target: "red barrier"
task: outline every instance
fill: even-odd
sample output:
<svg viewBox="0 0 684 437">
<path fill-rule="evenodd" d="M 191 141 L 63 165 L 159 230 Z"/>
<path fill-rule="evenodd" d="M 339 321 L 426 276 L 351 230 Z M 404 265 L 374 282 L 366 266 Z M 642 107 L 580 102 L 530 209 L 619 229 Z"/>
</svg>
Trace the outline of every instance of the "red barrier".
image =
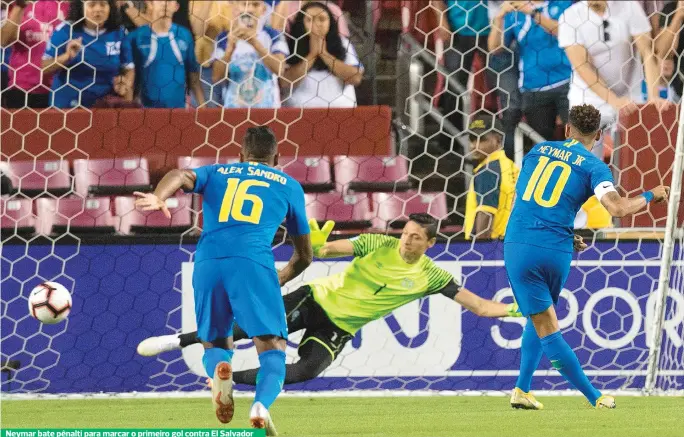
<svg viewBox="0 0 684 437">
<path fill-rule="evenodd" d="M 616 183 L 626 194 L 633 196 L 661 184 L 670 184 L 672 177 L 672 168 L 677 132 L 677 107 L 660 113 L 652 106 L 644 106 L 640 110 L 628 115 L 621 114 L 619 126 L 619 144 L 615 147 L 617 164 L 620 171 Z M 648 211 L 622 220 L 622 226 L 629 227 L 641 227 L 666 226 L 667 206 L 651 204 Z M 684 208 L 679 207 L 678 226 L 684 225 Z"/>
<path fill-rule="evenodd" d="M 268 124 L 280 140 L 280 153 L 284 155 L 315 156 L 344 155 L 387 155 L 391 153 L 391 136 L 390 132 L 391 108 L 384 106 L 365 106 L 356 108 L 312 109 L 282 108 L 277 110 L 269 109 L 207 109 L 203 110 L 123 109 L 74 110 L 69 112 L 50 110 L 39 113 L 27 109 L 13 112 L 2 109 L 0 121 L 1 130 L 0 139 L 3 159 L 53 159 L 104 158 L 134 156 L 144 156 L 148 158 L 155 179 L 168 170 L 176 167 L 178 156 L 237 156 L 246 129 L 253 125 Z"/>
</svg>

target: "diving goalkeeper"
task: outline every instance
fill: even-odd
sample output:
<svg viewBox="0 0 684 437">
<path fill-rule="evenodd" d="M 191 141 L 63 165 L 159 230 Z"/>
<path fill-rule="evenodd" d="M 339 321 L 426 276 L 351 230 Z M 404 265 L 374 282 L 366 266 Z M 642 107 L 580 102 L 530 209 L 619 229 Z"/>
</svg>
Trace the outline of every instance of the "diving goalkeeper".
<svg viewBox="0 0 684 437">
<path fill-rule="evenodd" d="M 353 262 L 341 273 L 314 280 L 283 297 L 289 333 L 306 330 L 298 350 L 300 360 L 286 366 L 285 384 L 301 382 L 315 378 L 332 363 L 355 333 L 369 322 L 380 319 L 409 302 L 434 294 L 442 294 L 482 317 L 520 317 L 517 304 L 506 304 L 484 299 L 460 286 L 450 273 L 438 267 L 424 252 L 436 243 L 437 221 L 427 214 L 412 214 L 404 228 L 400 239 L 380 234 L 363 234 L 355 238 L 326 242 L 335 223 L 328 221 L 320 231 L 315 220 L 310 220 L 312 247 L 317 258 L 329 258 L 355 256 Z M 138 345 L 138 354 L 150 356 L 202 342 L 194 333 L 150 337 Z M 233 372 L 234 383 L 255 385 L 258 369 Z M 233 336 L 234 341 L 248 338 L 245 332 L 235 324 Z"/>
</svg>

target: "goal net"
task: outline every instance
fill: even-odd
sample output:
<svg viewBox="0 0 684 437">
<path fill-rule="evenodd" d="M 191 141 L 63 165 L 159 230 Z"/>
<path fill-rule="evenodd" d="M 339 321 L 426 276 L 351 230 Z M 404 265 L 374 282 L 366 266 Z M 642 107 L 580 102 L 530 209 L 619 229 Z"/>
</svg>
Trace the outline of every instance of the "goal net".
<svg viewBox="0 0 684 437">
<path fill-rule="evenodd" d="M 184 109 L 150 109 L 122 96 L 98 100 L 98 107 L 36 107 L 46 85 L 37 83 L 19 93 L 17 77 L 28 68 L 12 57 L 42 50 L 65 15 L 18 15 L 18 36 L 3 54 L 2 66 L 10 81 L 2 91 L 1 140 L 2 197 L 0 201 L 2 236 L 0 284 L 1 388 L 3 395 L 207 393 L 200 344 L 148 358 L 136 355 L 137 343 L 148 337 L 196 330 L 192 284 L 193 258 L 202 224 L 200 198 L 179 193 L 167 202 L 173 219 L 135 211 L 131 192 L 150 189 L 167 170 L 236 161 L 246 127 L 265 124 L 273 128 L 280 142 L 280 167 L 305 185 L 308 217 L 338 222 L 333 238 L 348 238 L 370 231 L 399 236 L 410 212 L 428 212 L 441 221 L 437 243 L 426 253 L 470 290 L 485 298 L 511 303 L 513 296 L 504 269 L 502 241 L 465 236 L 467 198 L 479 163 L 474 161 L 464 130 L 471 115 L 481 110 L 500 118 L 505 132 L 504 148 L 518 164 L 529 146 L 546 138 L 534 128 L 534 114 L 523 116 L 520 91 L 517 53 L 508 43 L 496 58 L 487 51 L 487 32 L 469 24 L 444 31 L 437 25 L 451 13 L 427 2 L 339 2 L 326 2 L 344 51 L 338 60 L 363 71 L 363 81 L 343 80 L 319 63 L 303 81 L 280 79 L 280 108 L 264 105 L 262 70 L 214 58 L 215 47 L 231 44 L 223 32 L 245 16 L 230 9 L 230 2 L 192 2 L 186 23 L 193 31 L 204 105 L 197 108 L 197 95 L 183 64 L 182 75 L 192 92 Z M 673 185 L 669 207 L 654 205 L 629 218 L 606 221 L 601 205 L 584 205 L 576 226 L 590 248 L 575 257 L 557 309 L 563 333 L 596 387 L 615 391 L 681 393 L 684 387 L 684 211 L 680 206 L 683 147 L 679 105 L 659 111 L 649 105 L 621 115 L 605 134 L 603 159 L 609 164 L 621 195 L 636 196 L 661 183 Z M 480 318 L 440 295 L 419 299 L 362 328 L 347 344 L 331 366 L 315 379 L 285 387 L 285 391 L 347 395 L 423 393 L 504 393 L 514 386 L 519 366 L 523 318 Z M 73 295 L 73 309 L 66 321 L 54 325 L 40 324 L 26 308 L 31 289 L 44 281 L 61 282 Z M 299 15 L 299 2 L 280 2 L 287 6 L 250 16 L 279 28 L 267 40 L 284 44 L 292 58 L 307 56 L 295 48 L 308 14 Z M 56 70 L 79 103 L 91 87 L 67 83 L 87 67 L 98 76 L 86 44 L 85 55 Z M 313 279 L 343 271 L 351 260 L 315 260 L 305 273 L 283 289 L 284 295 Z M 570 387 L 543 357 L 531 388 L 561 393 Z M 233 363 L 237 371 L 259 366 L 253 343 L 239 341 Z M 156 81 L 144 67 L 158 55 L 146 52 L 136 69 L 135 96 Z M 278 267 L 287 262 L 292 250 L 283 228 L 272 246 Z M 131 31 L 153 17 L 140 1 L 127 8 Z M 288 363 L 297 361 L 302 331 L 288 337 Z M 42 31 L 42 38 L 28 40 L 25 21 L 34 20 Z M 554 117 L 551 135 L 562 137 L 561 120 Z M 3 26 L 13 25 L 12 7 L 3 11 Z M 223 82 L 216 81 L 216 63 L 223 63 Z M 157 98 L 179 85 L 177 77 Z"/>
</svg>

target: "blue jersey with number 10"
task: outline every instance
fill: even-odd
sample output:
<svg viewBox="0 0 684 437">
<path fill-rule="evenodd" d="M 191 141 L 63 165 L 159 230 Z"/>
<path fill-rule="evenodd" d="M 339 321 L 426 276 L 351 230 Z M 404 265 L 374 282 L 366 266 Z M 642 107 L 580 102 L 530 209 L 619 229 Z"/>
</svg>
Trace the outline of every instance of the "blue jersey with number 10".
<svg viewBox="0 0 684 437">
<path fill-rule="evenodd" d="M 574 139 L 565 141 L 544 142 L 537 145 L 525 156 L 516 188 L 516 198 L 506 232 L 505 242 L 528 244 L 568 252 L 573 251 L 573 226 L 575 217 L 580 208 L 594 193 L 595 188 L 603 183 L 614 183 L 609 167 Z"/>
<path fill-rule="evenodd" d="M 196 252 L 195 261 L 231 257 L 243 257 L 268 267 L 274 268 L 274 260 L 271 245 L 276 232 L 281 223 L 285 220 L 288 232 L 292 235 L 303 235 L 309 233 L 309 227 L 307 222 L 303 189 L 297 181 L 281 171 L 262 164 L 250 162 L 223 165 L 219 164 L 201 167 L 193 170 L 197 177 L 193 192 L 203 194 L 203 231 Z"/>
</svg>

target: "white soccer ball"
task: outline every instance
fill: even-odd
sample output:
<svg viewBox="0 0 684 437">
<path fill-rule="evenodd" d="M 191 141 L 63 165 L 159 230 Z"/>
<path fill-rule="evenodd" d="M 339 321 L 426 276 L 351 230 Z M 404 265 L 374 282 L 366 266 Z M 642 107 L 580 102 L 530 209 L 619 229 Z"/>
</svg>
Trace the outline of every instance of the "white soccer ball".
<svg viewBox="0 0 684 437">
<path fill-rule="evenodd" d="M 55 282 L 46 282 L 37 286 L 32 290 L 28 300 L 28 308 L 31 315 L 36 319 L 45 324 L 55 324 L 60 322 L 66 318 L 70 312 L 72 304 L 72 297 L 68 290 L 60 284 Z"/>
</svg>

